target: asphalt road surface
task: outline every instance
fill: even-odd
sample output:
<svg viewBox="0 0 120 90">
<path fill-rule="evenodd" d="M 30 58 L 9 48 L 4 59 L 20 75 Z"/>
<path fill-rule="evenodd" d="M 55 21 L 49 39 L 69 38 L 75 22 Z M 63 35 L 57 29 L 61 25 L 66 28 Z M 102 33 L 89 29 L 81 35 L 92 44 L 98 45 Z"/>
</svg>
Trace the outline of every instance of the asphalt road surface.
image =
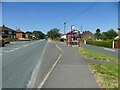
<svg viewBox="0 0 120 90">
<path fill-rule="evenodd" d="M 38 41 L 16 42 L 9 44 L 2 48 L 2 52 L 0 52 L 1 55 L 2 53 L 2 87 L 5 88 L 23 88 L 27 87 L 27 85 L 31 77 L 31 75 L 35 67 L 36 66 L 40 59 L 44 49 L 47 42 L 46 40 L 40 40 Z"/>
</svg>

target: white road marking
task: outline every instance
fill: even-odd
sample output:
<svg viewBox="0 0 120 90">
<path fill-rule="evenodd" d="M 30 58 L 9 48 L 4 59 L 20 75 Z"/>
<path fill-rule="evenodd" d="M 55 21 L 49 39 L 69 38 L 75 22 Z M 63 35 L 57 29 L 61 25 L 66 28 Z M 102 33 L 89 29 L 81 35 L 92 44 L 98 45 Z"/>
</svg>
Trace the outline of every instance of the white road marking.
<svg viewBox="0 0 120 90">
<path fill-rule="evenodd" d="M 60 51 L 64 51 L 59 47 L 56 43 L 56 46 Z"/>
<path fill-rule="evenodd" d="M 19 49 L 21 48 L 16 48 L 14 49 L 7 52 L 11 52 Z"/>
<path fill-rule="evenodd" d="M 43 80 L 38 87 L 38 88 L 42 88 L 45 83 L 52 72 L 59 61 L 62 56 L 64 52 L 56 43 L 56 47 L 61 51 L 62 51 L 62 52 L 56 61 L 53 65 L 49 72 L 48 72 Z"/>
<path fill-rule="evenodd" d="M 1 51 L 4 52 L 10 52 L 8 51 Z"/>
<path fill-rule="evenodd" d="M 46 45 L 47 46 L 45 46 L 40 58 L 39 62 L 38 63 L 34 69 L 32 75 L 31 74 L 31 79 L 30 79 L 28 84 L 27 87 L 28 88 L 33 88 L 33 87 L 35 83 L 38 72 L 40 67 L 41 61 L 45 52 L 45 51 L 47 47 L 48 41 Z"/>
<path fill-rule="evenodd" d="M 30 46 L 28 45 L 24 45 L 24 47 Z"/>
<path fill-rule="evenodd" d="M 115 52 L 116 50 L 111 49 L 107 48 L 103 48 L 106 50 L 113 51 Z"/>
<path fill-rule="evenodd" d="M 0 55 L 2 55 L 1 53 Z"/>
</svg>

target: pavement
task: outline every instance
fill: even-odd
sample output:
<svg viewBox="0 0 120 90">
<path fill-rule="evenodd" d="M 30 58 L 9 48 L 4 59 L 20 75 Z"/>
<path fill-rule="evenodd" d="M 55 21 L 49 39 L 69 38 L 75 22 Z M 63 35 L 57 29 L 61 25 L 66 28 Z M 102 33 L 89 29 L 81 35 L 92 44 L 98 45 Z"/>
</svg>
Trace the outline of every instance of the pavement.
<svg viewBox="0 0 120 90">
<path fill-rule="evenodd" d="M 88 66 L 88 65 L 83 57 L 82 58 L 78 52 L 78 50 L 79 49 L 75 48 L 68 47 L 62 44 L 58 43 L 57 42 L 58 47 L 64 52 L 61 57 L 59 61 L 47 79 L 44 83 L 42 87 L 43 88 L 99 88 L 99 86 L 96 81 L 96 80 L 92 74 Z"/>
</svg>

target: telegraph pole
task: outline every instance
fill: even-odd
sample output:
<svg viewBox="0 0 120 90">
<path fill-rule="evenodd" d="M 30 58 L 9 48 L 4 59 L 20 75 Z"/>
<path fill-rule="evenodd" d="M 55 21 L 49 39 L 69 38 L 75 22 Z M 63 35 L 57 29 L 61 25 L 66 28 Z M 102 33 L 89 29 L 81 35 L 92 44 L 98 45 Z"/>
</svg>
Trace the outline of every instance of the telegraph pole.
<svg viewBox="0 0 120 90">
<path fill-rule="evenodd" d="M 65 36 L 66 26 L 66 22 L 64 22 L 64 34 Z"/>
</svg>

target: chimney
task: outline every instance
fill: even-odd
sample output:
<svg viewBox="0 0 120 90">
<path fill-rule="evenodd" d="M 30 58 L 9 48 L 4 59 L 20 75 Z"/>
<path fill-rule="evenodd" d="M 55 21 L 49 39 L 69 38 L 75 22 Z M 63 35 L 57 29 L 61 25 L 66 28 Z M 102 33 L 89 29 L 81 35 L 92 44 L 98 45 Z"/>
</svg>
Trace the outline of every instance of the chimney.
<svg viewBox="0 0 120 90">
<path fill-rule="evenodd" d="M 118 28 L 118 36 L 120 39 L 120 28 Z"/>
</svg>

